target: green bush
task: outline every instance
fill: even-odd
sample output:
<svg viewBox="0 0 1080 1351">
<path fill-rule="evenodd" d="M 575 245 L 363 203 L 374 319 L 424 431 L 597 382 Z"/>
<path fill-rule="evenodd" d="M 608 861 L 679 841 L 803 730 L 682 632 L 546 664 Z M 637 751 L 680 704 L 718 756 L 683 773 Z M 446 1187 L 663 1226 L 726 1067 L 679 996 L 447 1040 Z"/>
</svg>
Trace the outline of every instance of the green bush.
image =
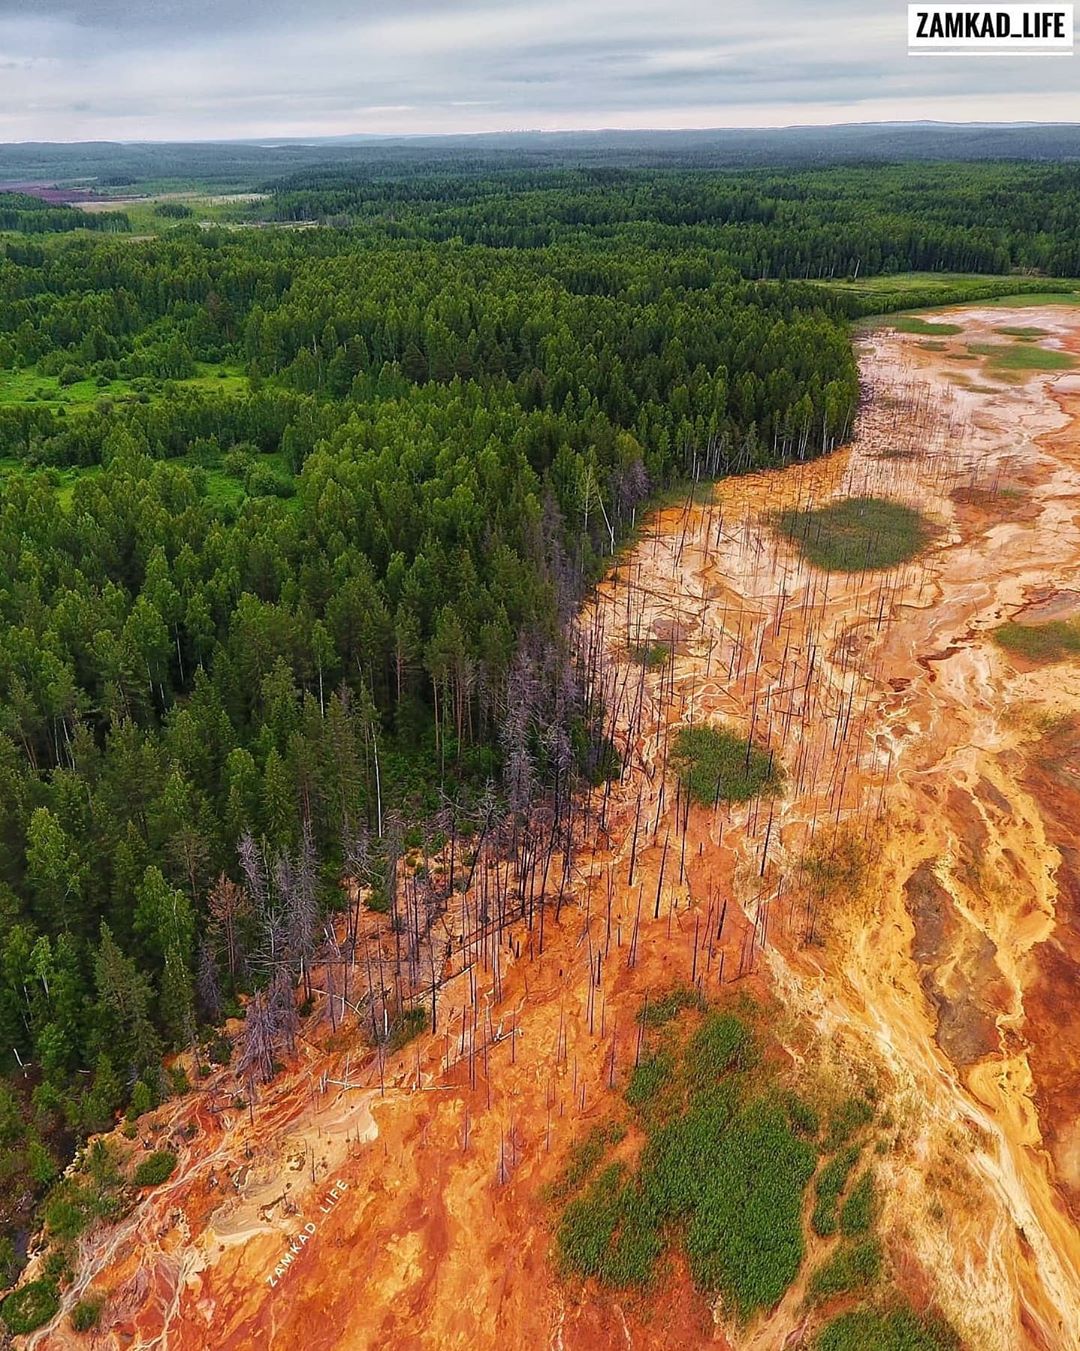
<svg viewBox="0 0 1080 1351">
<path fill-rule="evenodd" d="M 51 1235 L 61 1239 L 70 1239 L 79 1236 L 87 1226 L 90 1218 L 85 1209 L 72 1199 L 69 1194 L 61 1194 L 47 1201 L 44 1210 L 45 1223 Z"/>
<path fill-rule="evenodd" d="M 391 1024 L 388 1048 L 392 1053 L 401 1049 L 427 1028 L 429 1019 L 429 1012 L 424 1006 L 418 1005 L 404 1010 L 396 1020 Z"/>
<path fill-rule="evenodd" d="M 0 1313 L 12 1334 L 25 1334 L 35 1330 L 51 1320 L 59 1310 L 60 1304 L 57 1288 L 54 1282 L 43 1278 L 29 1283 L 8 1295 L 0 1306 Z"/>
<path fill-rule="evenodd" d="M 138 1187 L 156 1186 L 164 1182 L 172 1175 L 177 1163 L 177 1157 L 175 1153 L 165 1150 L 159 1150 L 153 1152 L 137 1166 L 133 1175 L 134 1185 Z"/>
<path fill-rule="evenodd" d="M 100 1295 L 88 1295 L 76 1303 L 71 1312 L 70 1319 L 73 1330 L 80 1333 L 88 1331 L 97 1326 L 99 1321 L 104 1303 L 104 1297 Z"/>
</svg>

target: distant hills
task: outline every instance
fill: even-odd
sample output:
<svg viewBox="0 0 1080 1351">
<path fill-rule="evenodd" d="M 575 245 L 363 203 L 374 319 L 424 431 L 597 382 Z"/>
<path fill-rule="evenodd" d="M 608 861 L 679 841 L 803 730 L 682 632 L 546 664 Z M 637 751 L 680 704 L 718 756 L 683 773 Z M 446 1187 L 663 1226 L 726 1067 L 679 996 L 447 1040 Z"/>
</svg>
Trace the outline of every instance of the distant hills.
<svg viewBox="0 0 1080 1351">
<path fill-rule="evenodd" d="M 445 136 L 376 137 L 361 134 L 313 140 L 213 142 L 148 142 L 24 143 L 0 145 L 0 181 L 82 183 L 115 188 L 158 180 L 195 182 L 224 189 L 316 167 L 354 167 L 359 171 L 467 171 L 470 164 L 506 166 L 515 162 L 536 168 L 586 166 L 733 168 L 912 161 L 987 160 L 1080 161 L 1080 124 L 1013 124 L 906 122 L 756 129 L 707 129 L 688 131 L 644 131 L 518 132 Z"/>
</svg>

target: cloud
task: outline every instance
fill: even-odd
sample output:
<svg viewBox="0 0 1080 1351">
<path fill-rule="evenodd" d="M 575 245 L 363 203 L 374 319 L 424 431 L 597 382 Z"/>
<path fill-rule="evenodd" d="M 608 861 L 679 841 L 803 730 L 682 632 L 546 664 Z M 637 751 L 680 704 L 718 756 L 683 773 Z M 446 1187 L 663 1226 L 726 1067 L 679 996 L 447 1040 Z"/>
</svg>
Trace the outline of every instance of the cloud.
<svg viewBox="0 0 1080 1351">
<path fill-rule="evenodd" d="M 880 119 L 1067 120 L 1075 116 L 1075 67 L 1070 59 L 918 60 L 906 56 L 906 6 L 894 0 L 870 8 L 863 0 L 774 0 L 767 8 L 730 0 L 397 0 L 392 9 L 370 0 L 86 0 L 0 0 L 0 139 L 173 139 L 335 134 L 352 132 L 417 133 L 543 128 L 723 126 Z"/>
</svg>

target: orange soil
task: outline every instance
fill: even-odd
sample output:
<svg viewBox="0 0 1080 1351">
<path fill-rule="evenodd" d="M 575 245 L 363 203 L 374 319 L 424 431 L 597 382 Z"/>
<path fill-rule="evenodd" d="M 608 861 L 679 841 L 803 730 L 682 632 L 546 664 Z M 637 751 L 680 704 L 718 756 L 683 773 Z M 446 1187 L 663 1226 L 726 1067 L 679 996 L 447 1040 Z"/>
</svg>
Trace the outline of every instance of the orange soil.
<svg viewBox="0 0 1080 1351">
<path fill-rule="evenodd" d="M 195 1118 L 177 1173 L 116 1227 L 89 1236 L 66 1307 L 91 1284 L 110 1295 L 94 1345 L 103 1348 L 335 1348 L 713 1346 L 766 1351 L 797 1342 L 807 1318 L 795 1294 L 749 1328 L 737 1329 L 693 1293 L 679 1263 L 658 1294 L 625 1296 L 559 1281 L 551 1264 L 551 1215 L 540 1189 L 558 1173 L 569 1144 L 608 1112 L 634 1053 L 634 1015 L 644 995 L 699 975 L 708 994 L 735 983 L 788 1006 L 776 1029 L 798 1064 L 811 1024 L 835 1075 L 876 1080 L 895 1145 L 879 1162 L 889 1246 L 901 1284 L 915 1300 L 935 1297 L 975 1351 L 1080 1349 L 1080 1144 L 1071 997 L 1076 988 L 1080 785 L 1069 718 L 1080 712 L 1080 670 L 1070 664 L 1021 670 L 986 637 L 994 625 L 1075 582 L 1080 550 L 1080 394 L 1046 374 L 976 385 L 944 351 L 888 331 L 865 341 L 862 366 L 871 394 L 852 448 L 809 465 L 722 482 L 707 504 L 661 511 L 580 617 L 583 635 L 602 633 L 609 703 L 633 742 L 607 808 L 607 831 L 581 854 L 560 924 L 549 921 L 544 954 L 501 952 L 501 999 L 488 961 L 474 972 L 482 1011 L 470 1085 L 467 975 L 445 987 L 437 1036 L 425 1036 L 390 1063 L 383 1093 L 376 1070 L 317 1032 L 249 1112 L 230 1107 L 228 1072 L 155 1113 L 158 1140 Z M 854 492 L 894 495 L 928 512 L 941 528 L 925 559 L 891 572 L 827 577 L 807 566 L 767 528 L 768 511 Z M 774 747 L 788 773 L 779 804 L 689 812 L 684 836 L 664 764 L 673 725 L 726 718 Z M 837 824 L 878 843 L 871 884 L 813 916 L 814 945 L 798 856 Z M 1046 306 L 1023 316 L 1080 353 L 1080 312 Z M 673 661 L 642 676 L 629 651 L 644 640 L 671 644 Z M 962 342 L 1004 323 L 1001 310 L 964 310 Z M 58 1348 L 79 1345 L 64 1316 L 26 1344 Z M 306 1232 L 292 1263 L 273 1275 L 293 1236 Z M 628 885 L 635 820 L 639 831 L 633 886 Z"/>
</svg>

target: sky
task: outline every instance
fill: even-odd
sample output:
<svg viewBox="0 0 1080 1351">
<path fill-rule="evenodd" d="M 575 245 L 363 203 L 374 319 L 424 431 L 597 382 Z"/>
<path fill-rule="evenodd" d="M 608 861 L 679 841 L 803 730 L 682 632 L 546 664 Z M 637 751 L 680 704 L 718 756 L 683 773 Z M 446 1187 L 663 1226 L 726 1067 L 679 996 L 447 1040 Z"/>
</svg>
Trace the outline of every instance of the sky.
<svg viewBox="0 0 1080 1351">
<path fill-rule="evenodd" d="M 907 55 L 906 2 L 898 0 L 546 0 L 138 0 L 0 0 L 0 141 L 113 139 L 148 140 L 623 128 L 747 127 L 894 120 L 999 121 L 1080 121 L 1079 57 L 912 58 Z"/>
</svg>

